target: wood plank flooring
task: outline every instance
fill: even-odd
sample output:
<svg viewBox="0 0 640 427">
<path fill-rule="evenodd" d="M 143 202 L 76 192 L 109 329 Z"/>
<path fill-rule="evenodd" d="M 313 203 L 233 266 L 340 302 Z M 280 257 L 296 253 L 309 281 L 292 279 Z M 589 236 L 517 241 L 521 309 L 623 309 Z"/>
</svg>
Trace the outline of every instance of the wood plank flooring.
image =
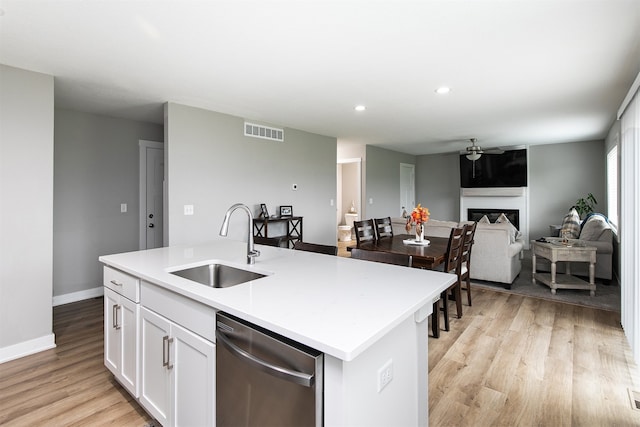
<svg viewBox="0 0 640 427">
<path fill-rule="evenodd" d="M 472 308 L 465 305 L 463 318 L 451 318 L 451 331 L 442 333 L 440 339 L 429 338 L 429 421 L 431 426 L 606 426 L 640 426 L 640 411 L 632 409 L 627 389 L 640 390 L 640 377 L 619 323 L 619 314 L 475 288 Z M 113 378 L 103 365 L 103 301 L 99 298 L 53 308 L 57 348 L 0 365 L 0 426 L 142 426 L 152 420 Z"/>
<path fill-rule="evenodd" d="M 103 298 L 97 298 L 55 307 L 53 324 L 57 347 L 36 354 L 0 364 L 0 426 L 142 426 L 152 420 L 114 379 L 103 363 Z"/>
<path fill-rule="evenodd" d="M 621 327 L 618 313 L 475 288 L 472 307 L 465 306 L 462 319 L 451 318 L 451 332 L 442 332 L 440 339 L 429 339 L 429 402 L 430 426 L 468 426 L 640 426 L 640 411 L 632 409 L 628 389 L 639 390 L 640 375 Z"/>
</svg>

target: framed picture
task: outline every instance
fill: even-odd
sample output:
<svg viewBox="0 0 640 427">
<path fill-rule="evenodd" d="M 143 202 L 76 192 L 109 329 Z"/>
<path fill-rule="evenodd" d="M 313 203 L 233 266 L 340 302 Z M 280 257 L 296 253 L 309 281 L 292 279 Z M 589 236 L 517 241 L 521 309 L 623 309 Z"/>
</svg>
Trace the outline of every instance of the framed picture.
<svg viewBox="0 0 640 427">
<path fill-rule="evenodd" d="M 266 204 L 262 204 L 260 205 L 261 209 L 261 217 L 268 218 L 269 216 L 268 210 L 267 209 Z"/>
<path fill-rule="evenodd" d="M 283 217 L 290 217 L 293 215 L 292 206 L 280 206 L 280 216 Z"/>
</svg>

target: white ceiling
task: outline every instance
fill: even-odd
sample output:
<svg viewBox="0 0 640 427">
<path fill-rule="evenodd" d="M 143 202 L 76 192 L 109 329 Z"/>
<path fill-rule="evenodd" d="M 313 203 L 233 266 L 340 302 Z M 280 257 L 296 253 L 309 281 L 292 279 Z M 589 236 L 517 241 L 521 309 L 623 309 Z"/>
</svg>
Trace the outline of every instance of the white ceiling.
<svg viewBox="0 0 640 427">
<path fill-rule="evenodd" d="M 624 97 L 640 69 L 640 0 L 511 0 L 333 1 L 299 0 L 226 1 L 0 0 L 0 63 L 54 75 L 56 107 L 163 123 L 162 103 L 172 101 L 277 125 L 337 137 L 340 144 L 369 144 L 413 154 L 456 151 L 468 145 L 465 140 L 475 136 L 482 147 L 585 141 L 604 138 Z M 449 95 L 437 95 L 435 89 L 444 85 L 451 87 Z M 367 105 L 366 112 L 353 111 L 356 104 Z"/>
</svg>

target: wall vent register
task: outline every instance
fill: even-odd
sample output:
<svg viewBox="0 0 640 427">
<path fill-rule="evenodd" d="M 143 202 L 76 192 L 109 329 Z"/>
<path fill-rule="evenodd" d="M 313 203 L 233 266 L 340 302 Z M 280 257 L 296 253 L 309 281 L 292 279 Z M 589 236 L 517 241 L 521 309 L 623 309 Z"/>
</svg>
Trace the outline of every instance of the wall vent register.
<svg viewBox="0 0 640 427">
<path fill-rule="evenodd" d="M 270 127 L 253 123 L 245 122 L 244 125 L 244 135 L 246 136 L 270 140 L 275 141 L 284 142 L 284 130 L 282 129 Z"/>
</svg>

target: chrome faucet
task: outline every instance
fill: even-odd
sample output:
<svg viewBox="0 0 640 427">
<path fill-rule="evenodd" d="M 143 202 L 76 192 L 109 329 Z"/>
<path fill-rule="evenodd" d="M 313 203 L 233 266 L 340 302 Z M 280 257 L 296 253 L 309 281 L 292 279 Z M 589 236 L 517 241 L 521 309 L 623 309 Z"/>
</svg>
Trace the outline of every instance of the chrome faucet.
<svg viewBox="0 0 640 427">
<path fill-rule="evenodd" d="M 248 217 L 248 227 L 247 250 L 247 263 L 253 265 L 255 262 L 255 258 L 259 256 L 260 252 L 254 248 L 254 241 L 252 229 L 253 223 L 253 217 L 252 213 L 248 207 L 243 204 L 238 203 L 231 206 L 227 211 L 224 218 L 222 226 L 219 232 L 220 236 L 226 237 L 228 233 L 229 222 L 231 214 L 238 208 L 243 209 L 247 213 Z"/>
</svg>

